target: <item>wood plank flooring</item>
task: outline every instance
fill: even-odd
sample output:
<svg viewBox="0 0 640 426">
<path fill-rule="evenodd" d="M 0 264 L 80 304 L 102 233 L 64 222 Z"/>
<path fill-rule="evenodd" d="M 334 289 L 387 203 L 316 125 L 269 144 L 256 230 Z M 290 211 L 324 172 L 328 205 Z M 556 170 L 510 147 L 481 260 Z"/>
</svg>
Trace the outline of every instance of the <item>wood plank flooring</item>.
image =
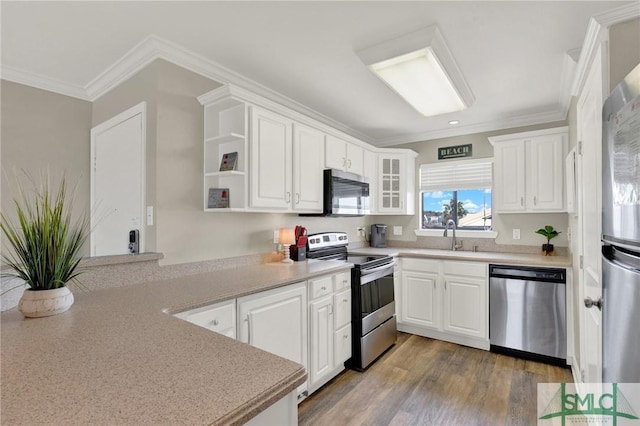
<svg viewBox="0 0 640 426">
<path fill-rule="evenodd" d="M 572 382 L 571 370 L 525 360 L 399 332 L 397 344 L 364 373 L 347 370 L 299 405 L 298 412 L 300 425 L 521 425 L 536 424 L 537 382 Z"/>
</svg>

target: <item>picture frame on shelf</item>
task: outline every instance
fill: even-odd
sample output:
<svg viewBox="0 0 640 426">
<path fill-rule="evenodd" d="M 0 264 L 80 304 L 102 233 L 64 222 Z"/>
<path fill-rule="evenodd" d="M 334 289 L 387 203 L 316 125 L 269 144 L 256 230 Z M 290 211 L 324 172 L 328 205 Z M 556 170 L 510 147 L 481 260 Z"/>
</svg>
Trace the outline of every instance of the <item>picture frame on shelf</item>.
<svg viewBox="0 0 640 426">
<path fill-rule="evenodd" d="M 232 152 L 223 154 L 220 165 L 219 171 L 231 171 L 237 169 L 238 152 Z"/>
<path fill-rule="evenodd" d="M 207 208 L 229 208 L 229 188 L 209 188 L 208 197 Z"/>
</svg>

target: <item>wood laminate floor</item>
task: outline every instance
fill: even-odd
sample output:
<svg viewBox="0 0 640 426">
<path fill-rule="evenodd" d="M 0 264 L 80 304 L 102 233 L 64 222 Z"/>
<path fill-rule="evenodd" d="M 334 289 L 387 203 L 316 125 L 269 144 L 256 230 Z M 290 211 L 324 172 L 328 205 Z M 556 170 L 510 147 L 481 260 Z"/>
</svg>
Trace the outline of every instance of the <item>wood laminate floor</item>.
<svg viewBox="0 0 640 426">
<path fill-rule="evenodd" d="M 347 370 L 299 405 L 299 425 L 536 425 L 537 383 L 552 382 L 573 382 L 570 370 L 541 363 L 524 360 L 409 334 L 399 333 L 397 344 L 364 373 Z"/>
</svg>

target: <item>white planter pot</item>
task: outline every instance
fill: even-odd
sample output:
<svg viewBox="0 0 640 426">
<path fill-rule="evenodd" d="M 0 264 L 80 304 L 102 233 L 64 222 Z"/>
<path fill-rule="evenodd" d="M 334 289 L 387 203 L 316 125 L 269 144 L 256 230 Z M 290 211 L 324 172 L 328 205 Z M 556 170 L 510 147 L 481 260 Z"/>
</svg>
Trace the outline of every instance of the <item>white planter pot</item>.
<svg viewBox="0 0 640 426">
<path fill-rule="evenodd" d="M 26 317 L 43 317 L 50 316 L 62 313 L 68 310 L 74 302 L 74 297 L 70 290 L 66 287 L 62 287 L 57 289 L 34 291 L 30 289 L 25 290 L 18 306 L 18 310 Z"/>
</svg>

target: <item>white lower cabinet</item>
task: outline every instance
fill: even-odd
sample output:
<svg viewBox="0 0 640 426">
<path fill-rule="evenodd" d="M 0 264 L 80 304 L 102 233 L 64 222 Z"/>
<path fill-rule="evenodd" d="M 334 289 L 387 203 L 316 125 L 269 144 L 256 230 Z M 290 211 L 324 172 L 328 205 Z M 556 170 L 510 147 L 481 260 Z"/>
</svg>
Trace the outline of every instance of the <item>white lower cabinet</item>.
<svg viewBox="0 0 640 426">
<path fill-rule="evenodd" d="M 176 317 L 218 333 L 222 334 L 234 339 L 236 338 L 236 299 L 231 300 L 179 313 L 174 315 Z"/>
<path fill-rule="evenodd" d="M 302 282 L 243 297 L 237 299 L 238 313 L 238 340 L 298 363 L 308 369 L 307 356 L 307 289 L 306 282 Z M 299 396 L 306 391 L 306 383 L 299 387 Z"/>
<path fill-rule="evenodd" d="M 401 301 L 398 307 L 398 330 L 483 349 L 489 349 L 488 328 L 488 264 L 479 262 L 446 261 L 429 259 L 401 258 L 402 270 L 396 299 Z"/>
<path fill-rule="evenodd" d="M 309 350 L 310 354 L 309 371 L 309 393 L 312 393 L 344 369 L 344 362 L 351 357 L 351 298 L 350 273 L 343 273 L 309 280 L 309 295 L 310 333 Z"/>
<path fill-rule="evenodd" d="M 351 312 L 351 271 L 346 271 L 312 279 L 307 282 L 302 282 L 179 313 L 174 316 L 233 338 L 295 362 L 304 366 L 308 372 L 308 380 L 294 392 L 299 402 L 345 369 L 344 362 L 351 358 L 352 345 Z M 280 417 L 288 406 L 284 397 L 281 408 L 273 410 Z"/>
</svg>

